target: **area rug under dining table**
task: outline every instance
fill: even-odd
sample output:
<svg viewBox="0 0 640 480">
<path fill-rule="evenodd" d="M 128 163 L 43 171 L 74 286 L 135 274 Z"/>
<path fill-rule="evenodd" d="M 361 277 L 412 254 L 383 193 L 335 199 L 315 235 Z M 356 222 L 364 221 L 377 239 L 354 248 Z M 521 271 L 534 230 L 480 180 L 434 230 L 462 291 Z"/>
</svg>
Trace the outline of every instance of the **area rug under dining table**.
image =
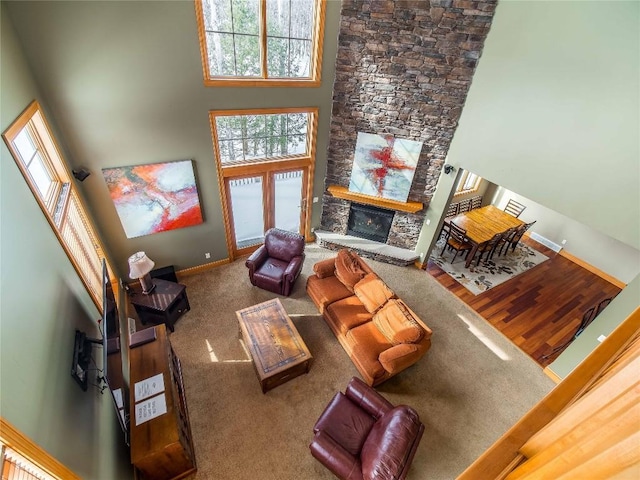
<svg viewBox="0 0 640 480">
<path fill-rule="evenodd" d="M 458 257 L 452 265 L 451 261 L 455 252 L 445 250 L 445 257 L 440 256 L 445 240 L 441 238 L 434 249 L 430 259 L 444 271 L 473 294 L 477 295 L 505 282 L 547 260 L 548 257 L 523 243 L 519 243 L 514 250 L 502 256 L 495 255 L 492 259 L 486 262 L 482 261 L 476 266 L 475 261 L 466 269 L 464 258 Z"/>
</svg>

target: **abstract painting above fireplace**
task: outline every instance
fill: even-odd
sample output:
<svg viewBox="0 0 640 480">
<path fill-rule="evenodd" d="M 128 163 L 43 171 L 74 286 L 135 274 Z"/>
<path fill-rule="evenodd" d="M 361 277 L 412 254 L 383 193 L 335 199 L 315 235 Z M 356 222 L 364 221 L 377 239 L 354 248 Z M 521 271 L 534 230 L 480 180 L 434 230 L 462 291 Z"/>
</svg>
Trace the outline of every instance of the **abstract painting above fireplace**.
<svg viewBox="0 0 640 480">
<path fill-rule="evenodd" d="M 422 142 L 395 138 L 390 135 L 377 135 L 358 132 L 356 147 L 349 186 L 350 191 L 357 193 L 406 202 L 408 197 L 422 146 Z"/>
</svg>

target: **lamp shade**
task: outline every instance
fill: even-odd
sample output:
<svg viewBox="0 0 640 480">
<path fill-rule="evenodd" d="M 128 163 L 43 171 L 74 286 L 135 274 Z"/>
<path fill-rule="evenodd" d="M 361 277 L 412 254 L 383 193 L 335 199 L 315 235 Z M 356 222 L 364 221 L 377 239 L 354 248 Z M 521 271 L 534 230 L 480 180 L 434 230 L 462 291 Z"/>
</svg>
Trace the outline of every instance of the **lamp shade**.
<svg viewBox="0 0 640 480">
<path fill-rule="evenodd" d="M 129 276 L 133 279 L 137 279 L 149 274 L 156 264 L 150 259 L 146 256 L 145 252 L 139 251 L 129 257 L 128 261 L 130 268 Z"/>
</svg>

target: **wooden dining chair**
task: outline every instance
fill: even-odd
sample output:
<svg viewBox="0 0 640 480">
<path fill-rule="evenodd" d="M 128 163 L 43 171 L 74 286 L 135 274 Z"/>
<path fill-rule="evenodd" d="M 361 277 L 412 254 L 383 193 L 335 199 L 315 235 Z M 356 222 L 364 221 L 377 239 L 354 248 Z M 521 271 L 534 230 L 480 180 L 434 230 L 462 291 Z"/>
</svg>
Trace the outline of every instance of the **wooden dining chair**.
<svg viewBox="0 0 640 480">
<path fill-rule="evenodd" d="M 459 212 L 459 204 L 457 203 L 450 203 L 448 207 L 447 211 L 444 218 L 448 218 L 456 216 Z"/>
<path fill-rule="evenodd" d="M 517 228 L 516 232 L 512 236 L 512 237 L 506 245 L 506 250 L 505 254 L 508 253 L 509 248 L 511 248 L 512 253 L 520 242 L 523 236 L 537 221 L 532 221 L 534 222 L 524 224 Z"/>
<path fill-rule="evenodd" d="M 439 239 L 447 234 L 449 230 L 449 226 L 451 219 L 455 217 L 459 212 L 459 203 L 451 203 L 448 207 L 443 223 L 440 233 L 438 236 Z"/>
<path fill-rule="evenodd" d="M 441 252 L 441 256 L 444 256 L 444 249 L 455 250 L 456 252 L 451 262 L 453 264 L 457 256 L 460 252 L 467 251 L 467 256 L 472 247 L 472 245 L 466 237 L 466 230 L 460 227 L 453 222 L 450 222 L 448 232 L 446 233 L 447 237 L 446 241 Z"/>
<path fill-rule="evenodd" d="M 478 266 L 484 254 L 486 253 L 485 263 L 489 261 L 493 256 L 498 247 L 501 243 L 504 233 L 496 233 L 490 240 L 479 245 L 476 255 L 477 257 L 476 266 Z"/>
<path fill-rule="evenodd" d="M 458 202 L 459 204 L 459 213 L 462 213 L 467 212 L 471 210 L 471 199 L 460 200 L 462 201 Z"/>
<path fill-rule="evenodd" d="M 518 218 L 521 213 L 526 209 L 526 206 L 510 198 L 507 204 L 504 209 L 505 212 L 517 218 Z"/>
<path fill-rule="evenodd" d="M 503 233 L 498 245 L 496 247 L 499 256 L 506 255 L 512 240 L 517 233 L 520 227 L 513 227 L 503 232 Z"/>
<path fill-rule="evenodd" d="M 471 209 L 473 209 L 480 208 L 482 205 L 482 196 L 480 195 L 471 198 Z"/>
</svg>

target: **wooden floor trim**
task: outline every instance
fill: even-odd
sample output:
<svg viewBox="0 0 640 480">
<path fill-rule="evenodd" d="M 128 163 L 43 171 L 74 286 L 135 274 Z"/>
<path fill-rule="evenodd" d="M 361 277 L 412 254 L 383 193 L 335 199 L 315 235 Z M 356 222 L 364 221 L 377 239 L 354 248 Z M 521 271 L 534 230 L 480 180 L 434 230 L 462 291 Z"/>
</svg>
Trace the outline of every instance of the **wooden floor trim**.
<svg viewBox="0 0 640 480">
<path fill-rule="evenodd" d="M 614 285 L 623 290 L 627 285 L 627 284 L 579 258 L 562 249 L 558 254 L 564 257 L 576 264 Z"/>
<path fill-rule="evenodd" d="M 559 384 L 562 380 L 562 378 L 551 369 L 550 366 L 548 366 L 544 368 L 543 372 L 557 384 Z"/>
<path fill-rule="evenodd" d="M 205 264 L 177 271 L 175 275 L 186 276 L 204 272 L 217 267 L 230 263 L 232 261 L 228 258 L 224 259 Z"/>
</svg>

